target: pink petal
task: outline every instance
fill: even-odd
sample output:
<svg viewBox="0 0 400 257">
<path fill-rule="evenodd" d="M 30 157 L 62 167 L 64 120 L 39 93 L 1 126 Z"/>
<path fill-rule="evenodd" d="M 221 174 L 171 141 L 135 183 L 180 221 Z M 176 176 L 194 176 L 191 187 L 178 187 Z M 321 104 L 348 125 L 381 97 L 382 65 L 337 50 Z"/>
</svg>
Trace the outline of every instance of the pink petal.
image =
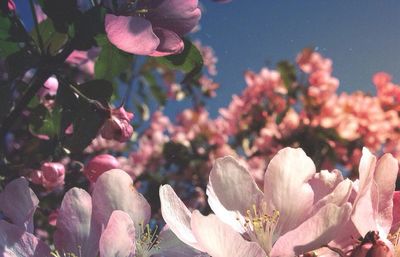
<svg viewBox="0 0 400 257">
<path fill-rule="evenodd" d="M 340 206 L 348 202 L 350 196 L 352 192 L 352 181 L 348 179 L 346 179 L 339 183 L 331 193 L 327 195 L 323 198 L 313 205 L 313 209 L 312 213 L 316 213 L 319 209 L 326 205 L 330 203 L 332 203 L 338 206 Z"/>
<path fill-rule="evenodd" d="M 368 232 L 372 230 L 377 231 L 378 227 L 375 219 L 377 215 L 378 203 L 379 196 L 378 193 L 378 187 L 373 181 L 366 189 L 353 205 L 353 213 L 351 218 L 360 235 L 364 236 Z"/>
<path fill-rule="evenodd" d="M 190 226 L 191 217 L 191 213 L 188 209 L 175 193 L 171 186 L 168 185 L 160 186 L 159 195 L 160 193 L 161 211 L 163 218 L 170 228 L 181 241 L 197 249 L 201 249 L 191 230 L 191 224 Z"/>
<path fill-rule="evenodd" d="M 193 211 L 191 225 L 195 236 L 201 245 L 210 256 L 217 257 L 230 257 L 235 256 L 258 257 L 265 257 L 266 253 L 262 250 L 258 244 L 253 242 L 249 242 L 243 239 L 241 235 L 219 219 L 213 214 L 206 216 L 201 215 L 199 211 Z"/>
<path fill-rule="evenodd" d="M 108 222 L 107 226 L 103 232 L 100 239 L 99 247 L 100 253 L 100 257 L 133 257 L 135 253 L 136 246 L 135 245 L 135 228 L 132 220 L 129 215 L 122 211 L 117 210 L 112 213 Z"/>
<path fill-rule="evenodd" d="M 219 217 L 225 222 L 233 227 L 237 232 L 244 232 L 241 223 L 237 221 L 238 216 L 237 211 L 243 216 L 245 216 L 248 210 L 252 210 L 253 205 L 260 206 L 263 199 L 263 194 L 259 189 L 249 172 L 232 157 L 229 156 L 217 159 L 210 173 L 207 189 L 208 201 L 212 210 Z"/>
<path fill-rule="evenodd" d="M 351 211 L 351 204 L 347 203 L 340 207 L 333 204 L 329 204 L 320 209 L 316 214 L 308 219 L 294 230 L 290 231 L 279 238 L 276 242 L 271 251 L 270 256 L 290 257 L 299 255 L 306 252 L 319 248 L 334 239 L 344 229 L 346 224 L 350 217 Z"/>
<path fill-rule="evenodd" d="M 37 238 L 32 234 L 25 232 L 25 230 L 18 226 L 8 223 L 4 220 L 0 220 L 0 256 L 5 257 L 50 257 L 50 248 L 44 243 Z"/>
<path fill-rule="evenodd" d="M 378 193 L 379 197 L 377 222 L 378 224 L 386 234 L 390 231 L 393 219 L 393 195 L 395 188 L 396 181 L 398 172 L 398 161 L 390 154 L 386 154 L 381 157 L 377 163 L 376 170 L 374 174 L 374 180 L 378 187 Z"/>
<path fill-rule="evenodd" d="M 126 52 L 134 54 L 143 55 L 149 55 L 155 51 L 160 42 L 156 35 L 153 32 L 151 23 L 147 20 L 143 18 L 134 16 L 117 16 L 110 14 L 106 14 L 105 21 L 105 29 L 109 40 L 113 44 L 118 48 Z"/>
<path fill-rule="evenodd" d="M 309 182 L 314 192 L 314 202 L 317 202 L 328 194 L 332 192 L 337 185 L 342 181 L 343 181 L 343 177 L 340 171 L 335 169 L 336 170 L 334 170 L 330 172 L 327 170 L 322 170 L 318 173 L 316 173 L 312 179 Z"/>
<path fill-rule="evenodd" d="M 393 195 L 393 214 L 392 231 L 390 232 L 397 232 L 400 226 L 400 191 L 395 191 Z"/>
<path fill-rule="evenodd" d="M 132 179 L 124 170 L 114 169 L 104 173 L 100 176 L 95 184 L 92 196 L 93 200 L 93 213 L 95 217 L 101 224 L 106 225 L 113 211 L 117 210 L 121 210 L 127 213 L 131 218 L 134 223 L 136 228 L 148 223 L 151 213 L 150 206 L 144 197 L 134 188 Z"/>
<path fill-rule="evenodd" d="M 264 182 L 264 193 L 267 207 L 271 208 L 270 213 L 274 209 L 280 211 L 280 216 L 276 230 L 276 234 L 283 234 L 299 225 L 305 218 L 310 213 L 313 202 L 314 194 L 311 187 L 308 183 L 309 179 L 315 174 L 315 166 L 312 160 L 306 155 L 302 149 L 284 148 L 277 153 L 272 159 L 268 166 Z"/>
<path fill-rule="evenodd" d="M 57 228 L 54 237 L 56 248 L 66 253 L 73 253 L 77 255 L 81 252 L 83 256 L 97 256 L 98 248 L 98 242 L 101 232 L 101 228 L 96 224 L 92 218 L 92 200 L 89 194 L 84 190 L 77 188 L 71 188 L 65 195 L 58 213 L 57 222 L 56 224 Z"/>
<path fill-rule="evenodd" d="M 372 182 L 373 181 L 374 173 L 376 165 L 376 157 L 372 155 L 370 151 L 366 148 L 364 147 L 362 151 L 362 155 L 359 166 L 359 186 L 358 195 L 355 201 L 355 202 L 367 191 L 369 186 Z"/>
<path fill-rule="evenodd" d="M 175 32 L 168 30 L 167 30 L 160 28 L 154 28 L 154 32 L 160 40 L 160 43 L 157 48 L 155 52 L 149 55 L 152 56 L 156 56 L 156 57 L 169 55 L 174 54 L 176 54 L 182 52 L 184 48 L 184 44 L 182 40 Z"/>
<path fill-rule="evenodd" d="M 6 186 L 4 190 L 0 195 L 0 209 L 6 217 L 10 219 L 14 224 L 19 226 L 23 228 L 29 232 L 33 232 L 33 216 L 36 209 L 39 203 L 38 199 L 34 193 L 29 187 L 28 181 L 24 178 L 19 178 L 12 181 Z"/>
<path fill-rule="evenodd" d="M 151 3 L 149 15 L 146 17 L 150 20 L 154 27 L 161 27 L 175 32 L 179 35 L 182 36 L 190 32 L 198 23 L 200 19 L 201 15 L 201 11 L 198 7 L 198 0 L 155 0 Z"/>
<path fill-rule="evenodd" d="M 168 228 L 167 224 L 160 233 L 158 237 L 159 244 L 157 245 L 157 249 L 152 248 L 152 257 L 177 257 L 198 256 L 202 256 L 200 252 L 179 240 L 177 236 L 175 235 L 173 231 Z"/>
</svg>

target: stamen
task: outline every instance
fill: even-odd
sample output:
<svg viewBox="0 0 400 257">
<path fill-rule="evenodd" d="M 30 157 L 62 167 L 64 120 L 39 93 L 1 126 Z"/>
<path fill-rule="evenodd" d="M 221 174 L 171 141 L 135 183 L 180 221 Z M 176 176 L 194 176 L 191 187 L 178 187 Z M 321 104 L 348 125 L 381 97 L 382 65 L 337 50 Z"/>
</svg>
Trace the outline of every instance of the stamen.
<svg viewBox="0 0 400 257">
<path fill-rule="evenodd" d="M 273 234 L 279 219 L 279 211 L 275 210 L 272 211 L 272 215 L 267 213 L 267 206 L 264 202 L 259 210 L 256 205 L 252 205 L 252 210 L 247 210 L 246 215 L 244 218 L 244 222 L 243 226 L 251 240 L 259 243 L 266 252 L 270 251 L 272 247 L 273 238 Z"/>
<path fill-rule="evenodd" d="M 140 225 L 139 229 L 140 229 L 139 235 L 140 235 L 137 241 L 136 242 L 136 256 L 141 257 L 145 257 L 150 256 L 150 253 L 149 253 L 152 248 L 156 248 L 160 247 L 158 245 L 159 243 L 157 234 L 158 226 L 152 231 L 149 224 L 145 225 L 144 227 L 142 223 L 138 224 Z"/>
</svg>

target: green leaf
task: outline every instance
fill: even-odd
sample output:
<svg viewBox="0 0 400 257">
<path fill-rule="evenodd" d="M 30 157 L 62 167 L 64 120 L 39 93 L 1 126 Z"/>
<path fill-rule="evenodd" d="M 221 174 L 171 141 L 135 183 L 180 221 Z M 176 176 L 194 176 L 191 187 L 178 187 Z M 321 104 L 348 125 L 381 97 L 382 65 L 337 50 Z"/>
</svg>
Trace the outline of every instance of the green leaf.
<svg viewBox="0 0 400 257">
<path fill-rule="evenodd" d="M 68 39 L 68 35 L 64 33 L 57 32 L 52 21 L 50 19 L 46 19 L 38 25 L 38 30 L 43 42 L 43 47 L 44 47 L 43 51 L 50 53 L 51 55 L 55 55 L 62 47 L 66 43 Z M 34 28 L 32 32 L 31 33 L 32 37 L 36 43 L 38 46 L 39 44 L 39 37 L 37 33 L 37 29 Z"/>
<path fill-rule="evenodd" d="M 31 114 L 29 128 L 31 132 L 37 135 L 46 135 L 50 138 L 56 138 L 60 131 L 61 117 L 61 113 L 59 108 L 57 107 L 50 111 L 42 105 L 37 105 L 32 111 L 32 116 Z"/>
<path fill-rule="evenodd" d="M 74 24 L 73 29 L 76 31 L 74 32 L 76 39 L 76 45 L 75 45 L 78 50 L 87 50 L 96 45 L 96 35 L 103 33 L 104 35 L 104 18 L 106 11 L 105 9 L 99 6 L 95 6 L 97 7 L 92 8 L 81 15 L 79 17 Z M 70 29 L 71 33 L 73 31 Z"/>
<path fill-rule="evenodd" d="M 185 47 L 182 53 L 175 55 L 171 55 L 169 56 L 156 58 L 158 62 L 172 69 L 179 70 L 183 71 L 185 73 L 189 73 L 195 70 L 201 71 L 201 69 L 203 66 L 203 60 L 201 54 L 194 44 L 193 44 L 188 40 L 184 38 L 184 43 Z"/>
<path fill-rule="evenodd" d="M 11 54 L 12 54 L 20 50 L 20 48 L 16 42 L 12 40 L 12 36 L 10 32 L 12 25 L 8 17 L 0 16 L 0 57 L 6 57 Z"/>
<path fill-rule="evenodd" d="M 103 110 L 98 109 L 98 107 L 83 101 L 79 101 L 76 111 L 74 114 L 73 128 L 73 132 L 71 136 L 66 136 L 63 144 L 65 148 L 72 152 L 80 152 L 84 150 L 91 142 L 97 135 L 100 129 L 104 123 L 107 118 L 109 114 Z"/>
<path fill-rule="evenodd" d="M 290 93 L 293 84 L 296 80 L 296 71 L 294 65 L 287 61 L 282 61 L 277 64 L 277 68 L 284 82 L 285 86 L 288 90 Z"/>
<path fill-rule="evenodd" d="M 149 72 L 145 74 L 144 73 L 143 77 L 147 83 L 144 84 L 148 85 L 153 96 L 157 101 L 160 105 L 164 106 L 165 105 L 167 101 L 167 97 L 165 93 L 157 83 L 157 81 L 155 77 Z"/>
<path fill-rule="evenodd" d="M 112 83 L 106 80 L 102 79 L 97 79 L 79 85 L 79 86 L 76 87 L 87 97 L 93 100 L 96 100 L 100 102 L 105 106 L 108 106 L 108 102 L 109 102 L 113 93 L 113 88 Z"/>
<path fill-rule="evenodd" d="M 65 148 L 72 152 L 80 152 L 89 145 L 100 129 L 109 115 L 108 111 L 102 109 L 98 106 L 92 103 L 90 103 L 85 99 L 83 97 L 77 96 L 73 93 L 66 82 L 63 82 L 63 85 L 60 89 L 57 95 L 57 104 L 61 105 L 62 116 L 61 121 L 62 143 Z M 102 105 L 107 106 L 112 94 L 113 90 L 112 84 L 108 81 L 104 80 L 94 80 L 75 86 L 79 91 L 88 98 L 102 103 Z M 72 135 L 65 135 L 65 129 L 72 124 L 73 126 L 73 131 Z"/>
<path fill-rule="evenodd" d="M 106 79 L 112 81 L 115 77 L 120 75 L 122 71 L 127 70 L 125 69 L 130 68 L 133 60 L 133 55 L 124 52 L 120 50 L 110 43 L 106 37 L 104 35 L 96 37 L 96 41 L 101 48 L 102 48 L 98 58 L 95 64 L 95 78 L 100 79 Z"/>
</svg>

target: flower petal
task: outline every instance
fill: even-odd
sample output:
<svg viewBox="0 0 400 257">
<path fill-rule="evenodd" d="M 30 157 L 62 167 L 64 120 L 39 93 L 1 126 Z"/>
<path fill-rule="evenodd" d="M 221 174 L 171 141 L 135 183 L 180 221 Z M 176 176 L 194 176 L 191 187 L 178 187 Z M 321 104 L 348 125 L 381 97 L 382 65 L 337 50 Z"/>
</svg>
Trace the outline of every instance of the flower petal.
<svg viewBox="0 0 400 257">
<path fill-rule="evenodd" d="M 263 200 L 263 194 L 259 189 L 255 182 L 247 170 L 236 160 L 232 156 L 228 156 L 216 160 L 209 176 L 209 183 L 207 187 L 208 202 L 211 208 L 217 216 L 218 216 L 225 222 L 233 227 L 238 232 L 244 232 L 242 225 L 238 221 L 238 212 L 243 216 L 245 216 L 248 210 L 252 209 L 252 205 L 259 206 Z"/>
<path fill-rule="evenodd" d="M 107 225 L 101 236 L 99 246 L 100 253 L 100 257 L 133 257 L 135 253 L 135 228 L 132 220 L 129 215 L 122 211 L 116 210 L 111 215 Z"/>
<path fill-rule="evenodd" d="M 65 195 L 58 213 L 57 222 L 57 228 L 54 237 L 56 248 L 66 253 L 72 253 L 77 255 L 82 254 L 82 256 L 97 256 L 98 248 L 98 242 L 101 232 L 101 228 L 92 218 L 92 200 L 89 194 L 84 190 L 77 188 L 71 188 Z"/>
<path fill-rule="evenodd" d="M 265 257 L 266 253 L 262 250 L 258 244 L 254 242 L 249 242 L 243 239 L 241 235 L 219 219 L 215 215 L 211 214 L 207 216 L 204 216 L 197 210 L 193 212 L 192 217 L 191 225 L 195 236 L 201 245 L 210 256 L 217 257 L 230 257 L 235 256 L 258 257 Z"/>
<path fill-rule="evenodd" d="M 126 52 L 134 54 L 143 55 L 149 55 L 155 51 L 160 42 L 157 36 L 153 32 L 151 23 L 147 20 L 143 18 L 134 16 L 117 16 L 110 14 L 106 14 L 105 21 L 105 29 L 109 40 L 113 44 L 118 48 Z"/>
<path fill-rule="evenodd" d="M 36 209 L 39 203 L 38 199 L 34 193 L 29 187 L 28 181 L 24 178 L 19 178 L 12 181 L 6 186 L 4 190 L 0 195 L 0 211 L 15 224 L 23 228 L 27 231 L 33 233 L 33 216 Z"/>
<path fill-rule="evenodd" d="M 397 231 L 400 227 L 400 191 L 395 191 L 393 195 L 393 215 L 392 228 L 391 232 L 397 232 Z"/>
<path fill-rule="evenodd" d="M 330 172 L 327 170 L 322 170 L 314 175 L 314 176 L 309 182 L 314 192 L 314 202 L 318 201 L 333 191 L 338 184 L 342 181 L 343 181 L 343 177 L 340 171 L 335 169 L 336 170 L 334 170 Z"/>
<path fill-rule="evenodd" d="M 314 194 L 312 189 L 308 181 L 315 173 L 315 166 L 312 160 L 306 155 L 302 149 L 284 148 L 277 153 L 272 159 L 268 166 L 264 182 L 264 190 L 265 200 L 270 211 L 277 210 L 281 213 L 276 230 L 276 235 L 283 234 L 299 225 L 304 220 L 311 210 L 313 202 Z"/>
<path fill-rule="evenodd" d="M 352 181 L 348 179 L 345 179 L 336 186 L 334 190 L 323 198 L 313 205 L 313 209 L 312 213 L 316 213 L 319 209 L 326 205 L 330 203 L 332 203 L 338 206 L 345 204 L 348 200 L 352 192 Z"/>
<path fill-rule="evenodd" d="M 398 172 L 398 161 L 390 154 L 386 154 L 381 157 L 377 163 L 376 169 L 374 175 L 374 180 L 378 187 L 378 193 L 379 197 L 377 223 L 387 235 L 390 231 L 393 219 L 393 195 L 395 188 L 396 181 Z"/>
<path fill-rule="evenodd" d="M 163 218 L 170 228 L 181 241 L 197 249 L 201 249 L 191 230 L 191 226 L 190 224 L 191 218 L 191 214 L 189 210 L 179 198 L 174 191 L 170 185 L 161 186 L 159 191 L 161 204 L 161 211 Z"/>
<path fill-rule="evenodd" d="M 271 251 L 270 256 L 290 257 L 299 255 L 306 252 L 319 248 L 334 239 L 337 235 L 345 226 L 350 217 L 351 211 L 351 203 L 347 203 L 340 207 L 334 204 L 329 204 L 320 209 L 316 214 L 308 219 L 294 230 L 290 231 L 279 238 L 276 242 Z"/>
<path fill-rule="evenodd" d="M 127 213 L 131 218 L 134 223 L 136 228 L 148 223 L 151 213 L 150 206 L 144 197 L 135 189 L 131 178 L 124 170 L 114 169 L 104 173 L 100 176 L 95 184 L 92 196 L 93 200 L 93 213 L 98 221 L 105 226 L 114 210 L 121 210 Z"/>
<path fill-rule="evenodd" d="M 50 248 L 44 243 L 34 236 L 34 235 L 27 232 L 22 228 L 18 226 L 9 223 L 3 220 L 0 220 L 0 255 L 3 257 L 50 257 Z"/>
<path fill-rule="evenodd" d="M 171 229 L 168 228 L 167 224 L 160 233 L 158 239 L 159 244 L 151 249 L 151 257 L 177 257 L 198 256 L 198 257 L 202 256 L 200 251 L 197 250 L 184 243 L 180 240 L 178 238 Z"/>
<path fill-rule="evenodd" d="M 182 36 L 190 32 L 198 23 L 200 19 L 201 15 L 201 11 L 198 7 L 198 0 L 152 0 L 149 9 L 151 10 L 146 17 L 150 20 L 154 27 L 161 27 L 175 32 L 179 35 Z"/>
<path fill-rule="evenodd" d="M 182 40 L 175 32 L 168 30 L 167 30 L 160 28 L 154 28 L 154 32 L 160 40 L 160 43 L 157 48 L 155 52 L 149 55 L 152 56 L 156 56 L 156 57 L 169 55 L 174 54 L 176 54 L 182 52 L 184 48 L 184 44 Z"/>
</svg>

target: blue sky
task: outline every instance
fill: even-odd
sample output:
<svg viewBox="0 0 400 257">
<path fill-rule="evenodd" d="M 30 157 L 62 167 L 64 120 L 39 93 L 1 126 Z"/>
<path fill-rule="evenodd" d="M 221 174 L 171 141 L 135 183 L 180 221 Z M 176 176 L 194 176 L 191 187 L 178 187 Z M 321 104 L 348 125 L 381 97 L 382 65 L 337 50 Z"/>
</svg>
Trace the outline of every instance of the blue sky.
<svg viewBox="0 0 400 257">
<path fill-rule="evenodd" d="M 210 1 L 203 0 L 205 11 L 201 21 L 202 29 L 196 36 L 200 38 L 203 43 L 210 45 L 214 48 L 219 59 L 218 68 L 219 73 L 216 80 L 221 83 L 217 98 L 209 103 L 209 109 L 214 115 L 218 107 L 225 106 L 229 103 L 231 95 L 239 92 L 244 87 L 243 72 L 247 69 L 258 71 L 266 64 L 272 68 L 279 60 L 285 59 L 293 61 L 297 53 L 305 47 L 313 46 L 325 56 L 331 58 L 334 64 L 334 74 L 341 82 L 339 90 L 344 91 L 364 90 L 375 94 L 375 89 L 371 82 L 371 76 L 378 71 L 386 71 L 392 74 L 395 82 L 400 80 L 400 1 L 374 1 L 370 0 L 358 1 L 353 0 L 345 1 L 312 0 L 302 1 L 293 1 L 281 0 L 277 1 L 263 0 L 234 0 L 228 4 L 217 4 Z"/>
<path fill-rule="evenodd" d="M 350 91 L 361 90 L 368 91 L 374 94 L 375 90 L 371 82 L 371 76 L 378 71 L 386 71 L 392 74 L 395 82 L 400 80 L 400 0 L 387 0 L 383 1 L 369 0 L 357 1 L 353 0 L 341 1 L 315 0 L 300 1 L 276 0 L 235 0 L 227 4 L 218 4 L 208 0 L 200 0 L 205 10 L 202 17 L 200 32 L 196 33 L 192 38 L 199 38 L 203 43 L 213 47 L 219 59 L 218 68 L 219 73 L 215 80 L 221 84 L 216 98 L 208 102 L 208 110 L 215 116 L 219 108 L 228 105 L 232 94 L 239 93 L 244 87 L 243 72 L 248 69 L 259 71 L 265 64 L 272 68 L 280 60 L 285 59 L 293 61 L 298 52 L 305 47 L 314 47 L 325 56 L 331 58 L 334 63 L 334 75 L 340 79 L 339 91 Z M 27 0 L 16 0 L 17 6 L 22 9 L 22 13 L 29 13 Z M 173 112 L 182 106 L 179 104 L 169 105 L 169 112 Z"/>
</svg>

